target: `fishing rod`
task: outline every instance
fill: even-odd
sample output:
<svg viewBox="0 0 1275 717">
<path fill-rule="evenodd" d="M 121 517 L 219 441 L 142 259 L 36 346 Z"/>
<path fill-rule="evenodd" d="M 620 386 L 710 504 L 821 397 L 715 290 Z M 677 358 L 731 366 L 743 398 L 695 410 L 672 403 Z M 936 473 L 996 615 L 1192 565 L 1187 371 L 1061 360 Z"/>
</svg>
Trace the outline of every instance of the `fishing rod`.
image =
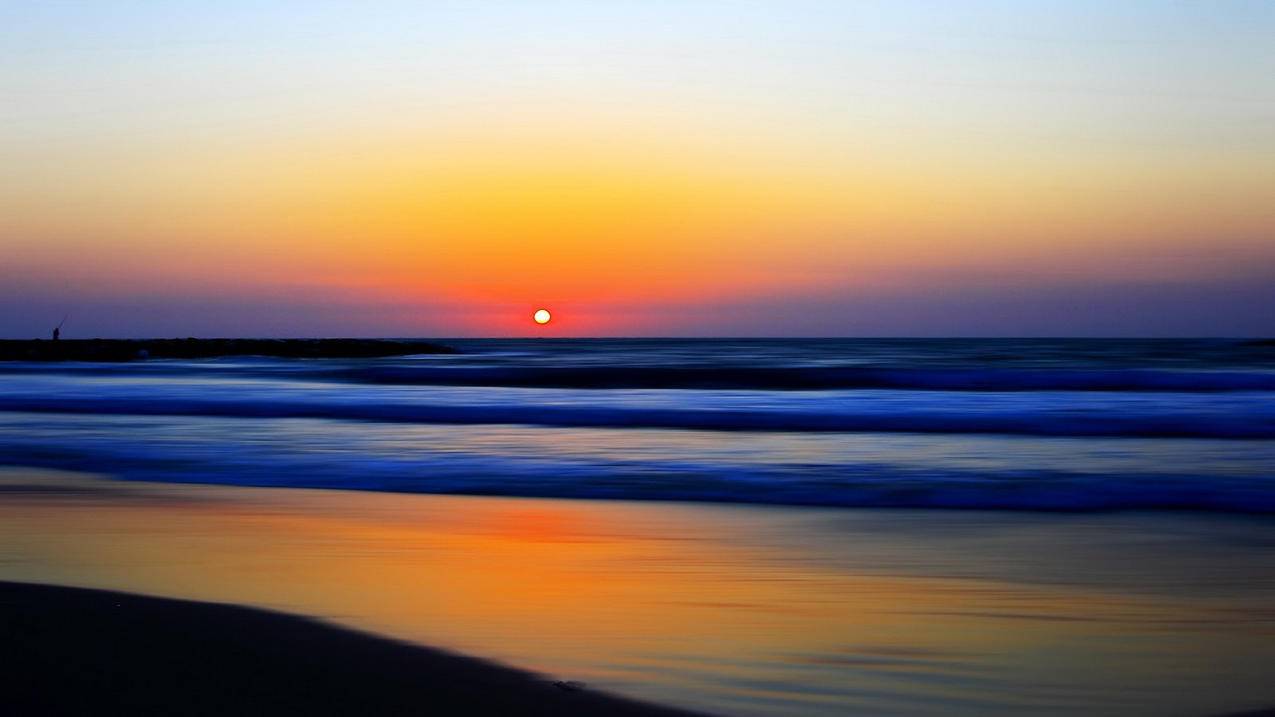
<svg viewBox="0 0 1275 717">
<path fill-rule="evenodd" d="M 60 338 L 61 329 L 69 317 L 69 312 L 64 315 L 64 317 L 54 329 L 52 333 L 52 339 L 57 342 Z"/>
</svg>

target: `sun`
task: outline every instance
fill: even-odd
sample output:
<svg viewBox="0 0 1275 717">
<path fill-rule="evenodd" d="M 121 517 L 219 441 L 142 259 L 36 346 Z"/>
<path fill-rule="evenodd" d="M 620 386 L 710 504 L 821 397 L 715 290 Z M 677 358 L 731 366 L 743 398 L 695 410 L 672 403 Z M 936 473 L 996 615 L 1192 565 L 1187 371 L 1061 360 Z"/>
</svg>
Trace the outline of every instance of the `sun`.
<svg viewBox="0 0 1275 717">
<path fill-rule="evenodd" d="M 533 320 L 538 324 L 543 325 L 549 323 L 552 317 L 550 312 L 545 309 L 539 309 L 533 313 Z"/>
</svg>

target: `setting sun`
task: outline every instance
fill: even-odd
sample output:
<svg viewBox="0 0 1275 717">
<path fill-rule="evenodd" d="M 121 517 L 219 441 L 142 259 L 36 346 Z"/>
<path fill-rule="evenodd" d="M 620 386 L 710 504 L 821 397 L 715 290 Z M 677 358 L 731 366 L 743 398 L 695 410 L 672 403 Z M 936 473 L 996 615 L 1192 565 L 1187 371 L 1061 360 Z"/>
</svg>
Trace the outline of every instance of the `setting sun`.
<svg viewBox="0 0 1275 717">
<path fill-rule="evenodd" d="M 689 0 L 391 0 L 380 2 L 0 2 L 0 636 L 0 716 L 198 711 L 212 715 L 424 712 L 471 715 L 731 715 L 1192 714 L 1275 715 L 1275 519 L 1275 0 L 1103 2 L 1099 0 Z"/>
</svg>

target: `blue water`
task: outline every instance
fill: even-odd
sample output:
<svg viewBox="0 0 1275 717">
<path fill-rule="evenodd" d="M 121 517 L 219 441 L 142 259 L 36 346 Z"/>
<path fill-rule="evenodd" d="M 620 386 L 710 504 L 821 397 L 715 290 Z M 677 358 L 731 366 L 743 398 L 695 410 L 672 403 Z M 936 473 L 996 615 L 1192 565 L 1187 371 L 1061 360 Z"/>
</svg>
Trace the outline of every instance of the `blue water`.
<svg viewBox="0 0 1275 717">
<path fill-rule="evenodd" d="M 456 340 L 458 354 L 363 360 L 234 359 L 103 364 L 0 363 L 0 464 L 87 470 L 126 479 L 427 492 L 862 506 L 1060 510 L 1166 509 L 1275 513 L 1275 345 L 1235 340 Z"/>
</svg>

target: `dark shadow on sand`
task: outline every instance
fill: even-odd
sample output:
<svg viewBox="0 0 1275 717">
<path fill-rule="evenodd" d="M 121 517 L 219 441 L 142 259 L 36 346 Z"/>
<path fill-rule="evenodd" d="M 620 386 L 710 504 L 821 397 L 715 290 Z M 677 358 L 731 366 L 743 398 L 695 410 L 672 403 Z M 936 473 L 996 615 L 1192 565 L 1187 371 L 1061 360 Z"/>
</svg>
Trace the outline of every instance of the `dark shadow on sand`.
<svg viewBox="0 0 1275 717">
<path fill-rule="evenodd" d="M 233 606 L 162 599 L 93 590 L 0 582 L 0 713 L 16 715 L 155 714 L 210 715 L 593 715 L 690 717 L 692 713 L 625 700 L 571 684 L 556 684 L 531 674 L 475 659 L 368 635 L 285 614 Z"/>
</svg>

